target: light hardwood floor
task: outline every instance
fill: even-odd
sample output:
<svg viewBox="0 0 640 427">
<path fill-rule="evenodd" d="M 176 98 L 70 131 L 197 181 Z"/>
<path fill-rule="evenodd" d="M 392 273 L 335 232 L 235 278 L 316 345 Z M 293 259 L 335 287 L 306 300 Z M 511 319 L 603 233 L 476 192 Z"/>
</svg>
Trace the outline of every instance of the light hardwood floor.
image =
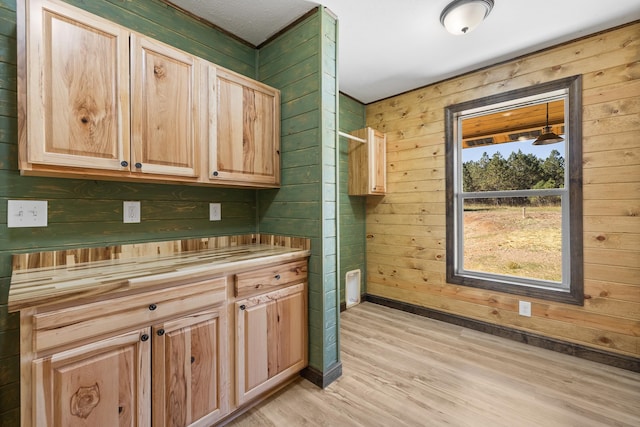
<svg viewBox="0 0 640 427">
<path fill-rule="evenodd" d="M 270 399 L 229 424 L 234 427 L 255 426 L 438 426 L 581 426 L 640 426 L 640 374 L 569 356 L 369 303 L 363 303 L 344 312 L 341 316 L 341 339 L 343 376 L 323 391 L 305 380 L 299 380 Z"/>
</svg>

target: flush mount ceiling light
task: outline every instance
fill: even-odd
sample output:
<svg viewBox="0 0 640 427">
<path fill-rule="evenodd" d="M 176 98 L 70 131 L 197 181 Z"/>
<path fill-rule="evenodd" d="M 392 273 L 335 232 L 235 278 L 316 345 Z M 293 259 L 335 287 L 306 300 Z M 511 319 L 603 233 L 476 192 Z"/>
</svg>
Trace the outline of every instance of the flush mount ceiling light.
<svg viewBox="0 0 640 427">
<path fill-rule="evenodd" d="M 459 35 L 465 34 L 471 31 L 476 27 L 488 16 L 494 5 L 494 0 L 455 0 L 444 8 L 441 14 L 440 19 L 441 24 L 452 34 Z"/>
<path fill-rule="evenodd" d="M 556 143 L 563 141 L 564 139 L 558 135 L 553 132 L 551 126 L 549 126 L 549 105 L 547 102 L 546 107 L 546 125 L 543 130 L 542 134 L 538 136 L 536 140 L 531 145 L 544 145 Z"/>
</svg>

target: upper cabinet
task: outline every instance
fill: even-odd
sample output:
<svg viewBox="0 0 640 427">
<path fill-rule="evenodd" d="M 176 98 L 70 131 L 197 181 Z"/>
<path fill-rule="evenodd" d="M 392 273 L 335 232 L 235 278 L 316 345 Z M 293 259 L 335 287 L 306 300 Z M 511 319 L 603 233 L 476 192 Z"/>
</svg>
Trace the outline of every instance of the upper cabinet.
<svg viewBox="0 0 640 427">
<path fill-rule="evenodd" d="M 63 4 L 40 0 L 27 1 L 28 29 L 25 61 L 28 65 L 26 111 L 26 130 L 28 137 L 20 147 L 20 169 L 31 169 L 31 165 L 41 165 L 99 169 L 117 171 L 127 170 L 130 152 L 129 105 L 129 32 L 116 25 L 86 13 L 78 13 L 76 9 Z"/>
<path fill-rule="evenodd" d="M 233 186 L 278 187 L 280 179 L 279 142 L 279 91 L 211 64 L 204 60 L 134 32 L 58 0 L 26 0 L 18 9 L 19 79 L 19 166 L 24 175 L 79 176 L 95 179 L 138 180 Z"/>
<path fill-rule="evenodd" d="M 253 183 L 265 186 L 277 187 L 280 183 L 280 92 L 275 89 L 235 73 L 217 68 L 209 73 L 209 89 L 216 92 L 209 95 L 216 100 L 216 117 L 210 121 L 210 135 L 215 135 L 215 139 L 210 137 L 210 163 L 209 180 L 221 182 L 228 181 L 240 185 Z"/>
<path fill-rule="evenodd" d="M 348 195 L 384 195 L 386 192 L 386 134 L 368 127 L 350 133 L 360 140 L 349 140 L 348 153 Z"/>
<path fill-rule="evenodd" d="M 202 60 L 153 40 L 136 34 L 131 34 L 131 49 L 132 139 L 131 162 L 135 171 L 146 173 L 195 177 L 199 176 L 196 156 L 200 146 L 199 141 L 203 132 L 199 129 L 201 107 L 199 86 L 201 65 Z"/>
</svg>

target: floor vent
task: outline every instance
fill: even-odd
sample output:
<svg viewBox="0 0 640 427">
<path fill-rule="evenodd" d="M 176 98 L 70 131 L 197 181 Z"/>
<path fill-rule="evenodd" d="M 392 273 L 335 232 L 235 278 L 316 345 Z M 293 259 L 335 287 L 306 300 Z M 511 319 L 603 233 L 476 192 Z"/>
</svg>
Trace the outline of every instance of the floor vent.
<svg viewBox="0 0 640 427">
<path fill-rule="evenodd" d="M 361 287 L 361 273 L 360 269 L 347 272 L 345 278 L 345 288 L 346 308 L 356 305 L 360 303 Z"/>
</svg>

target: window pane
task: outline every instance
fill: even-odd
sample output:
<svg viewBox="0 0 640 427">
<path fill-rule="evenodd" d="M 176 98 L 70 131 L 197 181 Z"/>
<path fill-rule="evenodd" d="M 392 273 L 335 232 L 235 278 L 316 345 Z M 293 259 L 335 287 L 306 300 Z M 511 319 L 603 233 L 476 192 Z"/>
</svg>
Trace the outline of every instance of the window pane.
<svg viewBox="0 0 640 427">
<path fill-rule="evenodd" d="M 519 197 L 484 199 L 468 199 L 464 201 L 463 237 L 463 270 L 529 278 L 557 282 L 562 282 L 562 216 L 559 196 L 546 196 L 544 197 Z"/>
<path fill-rule="evenodd" d="M 480 116 L 462 119 L 462 139 L 463 192 L 515 190 L 549 188 L 564 188 L 565 142 L 543 145 L 532 145 L 546 123 L 546 104 L 538 104 Z M 549 124 L 552 131 L 564 137 L 564 100 L 549 102 Z"/>
</svg>

